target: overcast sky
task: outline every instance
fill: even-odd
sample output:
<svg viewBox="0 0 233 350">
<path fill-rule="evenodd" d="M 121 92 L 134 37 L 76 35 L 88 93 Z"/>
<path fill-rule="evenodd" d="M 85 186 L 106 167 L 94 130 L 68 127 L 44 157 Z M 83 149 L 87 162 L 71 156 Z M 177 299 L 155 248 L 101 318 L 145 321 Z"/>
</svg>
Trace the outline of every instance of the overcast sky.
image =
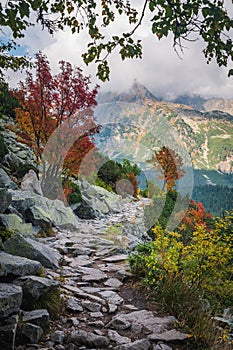
<svg viewBox="0 0 233 350">
<path fill-rule="evenodd" d="M 88 38 L 86 34 L 73 35 L 67 31 L 56 33 L 52 38 L 46 31 L 42 31 L 38 28 L 34 29 L 29 29 L 24 39 L 20 41 L 27 49 L 30 54 L 41 51 L 47 55 L 54 73 L 58 71 L 58 61 L 62 59 L 66 60 L 82 68 L 86 74 L 91 74 L 94 81 L 100 84 L 102 91 L 123 91 L 130 87 L 134 79 L 143 84 L 157 96 L 170 99 L 186 93 L 191 94 L 199 94 L 204 97 L 222 97 L 228 99 L 233 99 L 233 78 L 227 78 L 228 69 L 218 67 L 216 63 L 206 64 L 204 56 L 201 52 L 203 48 L 203 44 L 200 40 L 194 43 L 186 43 L 187 49 L 185 49 L 181 60 L 173 50 L 171 37 L 160 41 L 150 33 L 150 29 L 145 25 L 138 31 L 138 38 L 143 39 L 143 59 L 138 59 L 121 61 L 120 57 L 115 53 L 111 56 L 110 61 L 111 73 L 109 82 L 103 84 L 95 78 L 96 70 L 95 64 L 91 64 L 87 67 L 82 60 L 81 55 L 85 50 L 88 42 Z M 111 29 L 117 32 L 122 24 L 121 21 Z M 10 75 L 13 85 L 18 78 L 16 74 Z"/>
</svg>

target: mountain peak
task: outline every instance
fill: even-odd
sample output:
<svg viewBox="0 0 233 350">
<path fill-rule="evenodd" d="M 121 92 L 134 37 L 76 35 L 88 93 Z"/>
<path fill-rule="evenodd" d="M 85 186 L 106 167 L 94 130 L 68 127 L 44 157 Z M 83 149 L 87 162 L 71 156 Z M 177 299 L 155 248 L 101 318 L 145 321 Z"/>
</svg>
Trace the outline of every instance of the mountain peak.
<svg viewBox="0 0 233 350">
<path fill-rule="evenodd" d="M 126 92 L 124 92 L 120 94 L 117 96 L 118 100 L 118 101 L 131 102 L 137 102 L 137 103 L 145 101 L 146 99 L 153 100 L 157 100 L 157 99 L 144 85 L 140 83 L 135 79 L 130 89 Z"/>
<path fill-rule="evenodd" d="M 150 100 L 154 101 L 156 100 L 160 100 L 161 99 L 155 97 L 144 85 L 140 83 L 135 79 L 130 89 L 127 91 L 122 92 L 118 94 L 114 93 L 100 93 L 98 97 L 98 101 L 101 103 L 106 102 L 117 102 L 136 103 L 142 103 L 146 100 Z"/>
</svg>

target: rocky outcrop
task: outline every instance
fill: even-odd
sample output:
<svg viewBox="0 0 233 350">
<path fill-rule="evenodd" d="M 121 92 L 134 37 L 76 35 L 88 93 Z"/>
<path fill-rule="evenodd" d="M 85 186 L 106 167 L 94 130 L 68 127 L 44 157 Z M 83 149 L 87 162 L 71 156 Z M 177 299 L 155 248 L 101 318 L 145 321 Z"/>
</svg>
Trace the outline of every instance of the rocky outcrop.
<svg viewBox="0 0 233 350">
<path fill-rule="evenodd" d="M 42 268 L 42 266 L 40 262 L 32 260 L 18 256 L 12 255 L 2 251 L 0 251 L 0 277 L 3 276 L 7 276 L 11 275 L 18 276 L 23 276 L 27 275 L 36 274 L 40 272 Z M 18 247 L 18 251 L 19 253 L 19 249 Z"/>
<path fill-rule="evenodd" d="M 13 167 L 18 166 L 25 166 L 25 164 L 33 166 L 35 166 L 35 156 L 32 149 L 28 146 L 25 144 L 18 141 L 18 138 L 14 131 L 10 130 L 8 126 L 12 125 L 13 128 L 15 125 L 15 121 L 7 116 L 7 119 L 1 118 L 0 125 L 2 128 L 1 133 L 4 139 L 4 141 L 7 147 L 7 153 L 4 158 L 3 161 L 4 165 L 5 165 L 10 168 L 13 166 Z"/>
<path fill-rule="evenodd" d="M 77 229 L 79 226 L 79 222 L 77 218 L 70 207 L 66 207 L 62 201 L 58 200 L 51 200 L 42 196 L 36 194 L 29 191 L 13 191 L 9 190 L 12 196 L 12 200 L 11 204 L 17 211 L 23 215 L 26 221 L 31 223 L 36 226 L 40 226 L 42 227 L 50 225 L 65 229 Z"/>
<path fill-rule="evenodd" d="M 87 181 L 83 180 L 79 182 L 80 186 L 80 190 L 82 195 L 82 201 L 75 211 L 78 216 L 83 219 L 92 219 L 99 218 L 111 213 L 117 213 L 121 211 L 121 202 L 122 198 L 114 193 L 109 192 L 106 190 L 98 186 L 90 185 Z"/>
<path fill-rule="evenodd" d="M 0 187 L 2 188 L 15 190 L 19 188 L 18 187 L 15 182 L 13 182 L 5 171 L 1 168 L 0 169 Z"/>
<path fill-rule="evenodd" d="M 21 305 L 22 299 L 22 288 L 19 286 L 13 285 L 15 284 L 0 283 L 0 318 L 5 318 L 17 313 L 19 310 Z"/>
<path fill-rule="evenodd" d="M 0 283 L 0 345 L 2 349 L 11 350 L 15 350 L 15 342 L 16 332 L 18 320 L 18 312 L 19 312 L 22 300 L 22 288 L 13 284 Z"/>
<path fill-rule="evenodd" d="M 24 223 L 22 218 L 15 214 L 0 214 L 0 224 L 1 226 L 6 228 L 13 233 L 19 233 L 26 237 L 31 237 L 31 239 L 38 230 L 38 228 L 33 227 L 31 223 Z"/>
<path fill-rule="evenodd" d="M 58 252 L 43 244 L 42 244 L 35 240 L 28 238 L 26 238 L 19 234 L 15 234 L 15 235 L 8 239 L 4 244 L 4 248 L 5 252 L 14 255 L 18 255 L 39 262 L 45 267 L 53 269 L 57 269 L 59 266 L 59 261 L 61 260 L 61 256 Z"/>
<path fill-rule="evenodd" d="M 43 295 L 48 293 L 54 290 L 59 286 L 58 282 L 47 278 L 35 276 L 31 275 L 33 276 L 26 276 L 19 278 L 15 281 L 16 284 L 22 287 L 23 291 L 23 304 L 27 304 L 27 305 L 37 300 Z"/>
<path fill-rule="evenodd" d="M 37 194 L 42 196 L 43 195 L 40 182 L 34 170 L 31 169 L 23 178 L 21 182 L 21 189 L 24 191 L 29 191 Z"/>
<path fill-rule="evenodd" d="M 6 189 L 2 188 L 0 188 L 0 213 L 4 213 L 7 208 L 8 208 L 11 202 L 11 196 L 7 191 Z"/>
</svg>

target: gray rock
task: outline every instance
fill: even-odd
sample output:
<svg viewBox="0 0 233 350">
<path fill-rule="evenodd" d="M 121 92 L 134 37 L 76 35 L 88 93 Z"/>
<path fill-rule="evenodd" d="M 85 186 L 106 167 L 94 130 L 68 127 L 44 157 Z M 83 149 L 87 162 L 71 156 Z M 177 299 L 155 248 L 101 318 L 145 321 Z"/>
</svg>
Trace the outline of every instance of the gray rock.
<svg viewBox="0 0 233 350">
<path fill-rule="evenodd" d="M 161 342 L 157 342 L 159 343 L 153 346 L 153 350 L 172 350 L 172 348 L 168 345 Z"/>
<path fill-rule="evenodd" d="M 119 296 L 119 294 L 113 291 L 109 290 L 105 291 L 102 291 L 98 293 L 101 297 L 107 301 L 108 303 L 116 305 L 119 305 L 123 303 L 123 299 Z"/>
<path fill-rule="evenodd" d="M 24 223 L 22 218 L 15 214 L 0 214 L 0 223 L 1 225 L 6 227 L 11 231 L 15 233 L 19 233 L 25 237 L 29 237 L 33 238 L 34 235 L 36 230 L 33 228 L 31 223 Z"/>
<path fill-rule="evenodd" d="M 118 330 L 125 330 L 130 328 L 131 324 L 131 323 L 127 321 L 123 318 L 118 317 L 114 317 L 106 326 L 106 327 L 111 328 Z"/>
<path fill-rule="evenodd" d="M 64 229 L 77 230 L 79 223 L 78 218 L 74 214 L 70 207 L 66 207 L 62 201 L 58 200 L 52 200 L 28 191 L 13 191 L 9 190 L 12 195 L 12 206 L 20 213 L 25 217 L 26 221 L 30 222 L 34 225 L 43 227 L 47 225 L 52 225 Z"/>
<path fill-rule="evenodd" d="M 97 269 L 85 267 L 82 267 L 78 270 L 80 270 L 80 272 L 84 273 L 84 276 L 82 276 L 82 280 L 86 282 L 95 282 L 101 281 L 107 278 L 107 275 L 101 271 Z"/>
<path fill-rule="evenodd" d="M 89 348 L 95 347 L 98 348 L 107 348 L 110 342 L 108 338 L 104 336 L 100 336 L 90 332 L 82 331 L 84 330 L 78 330 L 80 331 L 73 332 L 69 335 L 68 336 L 67 343 L 73 343 L 77 345 L 84 345 Z"/>
<path fill-rule="evenodd" d="M 82 302 L 82 306 L 88 310 L 92 312 L 99 312 L 101 310 L 102 306 L 101 304 L 92 302 L 87 300 L 86 300 Z"/>
<path fill-rule="evenodd" d="M 0 251 L 4 250 L 3 241 L 2 243 L 2 238 L 0 236 Z"/>
<path fill-rule="evenodd" d="M 45 309 L 36 309 L 36 310 L 25 312 L 23 312 L 22 321 L 28 323 L 29 323 L 40 326 L 42 329 L 46 329 L 49 325 L 49 314 L 47 310 Z"/>
<path fill-rule="evenodd" d="M 37 175 L 34 170 L 31 169 L 23 178 L 21 182 L 21 189 L 24 191 L 29 191 L 38 194 L 42 196 L 43 195 L 40 182 L 37 177 Z"/>
<path fill-rule="evenodd" d="M 121 336 L 120 334 L 113 330 L 108 330 L 108 336 L 111 341 L 119 345 L 122 344 L 131 343 L 131 339 L 130 338 Z"/>
<path fill-rule="evenodd" d="M 66 344 L 65 350 L 75 350 L 75 345 L 71 343 L 67 345 Z"/>
<path fill-rule="evenodd" d="M 13 165 L 23 166 L 27 165 L 36 166 L 35 161 L 35 156 L 31 148 L 25 144 L 22 143 L 18 141 L 17 135 L 6 126 L 10 124 L 15 126 L 15 121 L 14 121 L 10 118 L 5 122 L 1 121 L 1 125 L 3 128 L 2 134 L 4 138 L 4 141 L 7 146 L 8 152 L 4 158 L 3 163 L 9 167 Z"/>
<path fill-rule="evenodd" d="M 18 255 L 24 257 L 34 260 L 39 261 L 43 266 L 48 268 L 55 269 L 59 268 L 59 262 L 62 257 L 58 252 L 52 249 L 46 245 L 38 242 L 29 238 L 24 238 L 21 234 L 17 234 L 7 240 L 4 245 L 4 248 L 6 252 L 14 255 Z"/>
<path fill-rule="evenodd" d="M 130 344 L 128 344 L 120 345 L 114 348 L 114 350 L 148 350 L 150 347 L 150 342 L 146 339 L 140 339 L 142 340 L 138 340 Z"/>
<path fill-rule="evenodd" d="M 38 300 L 41 296 L 51 291 L 56 289 L 59 285 L 59 283 L 58 282 L 47 278 L 35 276 L 25 276 L 27 277 L 22 277 L 16 280 L 15 283 L 23 288 L 23 297 L 24 301 L 30 303 L 30 302 Z"/>
<path fill-rule="evenodd" d="M 129 322 L 131 326 L 132 325 L 138 325 L 142 327 L 148 332 L 161 332 L 171 326 L 176 321 L 175 317 L 171 316 L 161 317 L 155 317 L 153 313 L 153 312 L 145 310 L 138 310 L 140 311 L 135 311 L 130 313 L 124 314 L 119 314 L 115 316 L 114 317 L 111 322 L 120 322 L 125 323 Z"/>
<path fill-rule="evenodd" d="M 104 323 L 100 320 L 96 320 L 98 321 L 93 321 L 88 323 L 88 325 L 95 327 L 102 328 L 104 328 Z"/>
<path fill-rule="evenodd" d="M 123 261 L 128 259 L 128 255 L 124 254 L 121 254 L 117 255 L 113 255 L 108 257 L 102 260 L 104 261 L 112 263 Z"/>
<path fill-rule="evenodd" d="M 63 345 L 59 344 L 55 346 L 55 349 L 58 350 L 65 350 L 65 347 Z"/>
<path fill-rule="evenodd" d="M 104 317 L 103 313 L 101 312 L 91 312 L 90 315 L 92 318 L 100 318 Z"/>
<path fill-rule="evenodd" d="M 59 344 L 63 344 L 65 335 L 64 331 L 58 331 L 58 330 L 54 332 L 51 336 L 51 341 L 53 341 L 55 343 Z"/>
<path fill-rule="evenodd" d="M 0 321 L 0 349 L 9 350 L 15 350 L 15 340 L 18 322 L 18 315 L 14 315 L 9 318 L 3 320 L 5 321 L 3 322 Z"/>
<path fill-rule="evenodd" d="M 9 206 L 11 202 L 11 197 L 12 199 L 10 192 L 9 194 L 5 188 L 0 188 L 0 213 L 4 213 L 5 211 Z"/>
<path fill-rule="evenodd" d="M 36 274 L 40 272 L 42 268 L 42 266 L 40 262 L 17 256 L 14 256 L 10 254 L 8 254 L 2 251 L 0 251 L 0 276 L 6 276 L 10 275 L 21 276 Z"/>
<path fill-rule="evenodd" d="M 4 283 L 0 283 L 0 318 L 5 318 L 17 313 L 18 313 L 19 310 L 22 302 L 22 288 L 13 284 Z"/>
<path fill-rule="evenodd" d="M 18 189 L 18 186 L 13 182 L 5 171 L 1 168 L 0 169 L 0 187 L 2 188 L 15 190 Z"/>
<path fill-rule="evenodd" d="M 93 263 L 87 255 L 83 255 L 85 256 L 79 256 L 75 258 L 71 259 L 71 263 L 69 265 L 70 267 L 75 268 L 81 266 L 91 267 Z"/>
<path fill-rule="evenodd" d="M 111 288 L 116 288 L 116 289 L 120 287 L 121 285 L 122 287 L 122 282 L 115 278 L 111 278 L 107 280 L 104 284 L 106 286 L 113 287 Z"/>
<path fill-rule="evenodd" d="M 74 313 L 78 312 L 82 312 L 83 310 L 83 308 L 78 299 L 74 297 L 70 297 L 68 300 L 66 307 L 68 311 L 74 312 Z"/>
<path fill-rule="evenodd" d="M 168 342 L 171 341 L 175 341 L 179 340 L 179 341 L 188 339 L 189 338 L 189 334 L 183 333 L 178 331 L 174 329 L 159 333 L 154 333 L 148 336 L 148 339 L 153 341 L 157 341 L 159 340 Z"/>
<path fill-rule="evenodd" d="M 116 213 L 121 211 L 121 197 L 113 193 L 111 193 L 100 187 L 91 185 L 87 181 L 83 180 L 80 183 L 80 188 L 82 196 L 82 201 L 79 207 L 74 211 L 80 218 L 87 219 L 91 219 L 98 218 L 104 215 L 111 213 Z"/>
<path fill-rule="evenodd" d="M 31 323 L 26 323 L 22 325 L 21 333 L 22 333 L 28 342 L 33 343 L 37 343 L 41 338 L 43 334 L 43 330 L 41 327 Z"/>
</svg>

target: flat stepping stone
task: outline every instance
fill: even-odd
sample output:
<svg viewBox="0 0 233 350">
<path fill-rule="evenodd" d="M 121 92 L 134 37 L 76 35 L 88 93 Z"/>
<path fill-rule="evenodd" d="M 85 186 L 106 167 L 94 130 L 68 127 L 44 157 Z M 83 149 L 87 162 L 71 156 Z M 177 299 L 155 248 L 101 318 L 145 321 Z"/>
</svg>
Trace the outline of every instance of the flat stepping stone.
<svg viewBox="0 0 233 350">
<path fill-rule="evenodd" d="M 176 322 L 176 318 L 172 316 L 160 317 L 155 317 L 153 313 L 153 312 L 145 310 L 138 310 L 140 311 L 135 311 L 130 313 L 124 314 L 119 314 L 113 317 L 112 321 L 110 322 L 112 326 L 111 328 L 114 328 L 114 325 L 119 323 L 128 324 L 132 325 L 132 329 L 134 327 L 136 333 L 139 328 L 143 327 L 146 331 L 157 334 L 166 331 L 168 327 L 169 327 Z"/>
<path fill-rule="evenodd" d="M 113 255 L 108 257 L 104 259 L 103 260 L 103 261 L 110 262 L 110 263 L 124 261 L 128 259 L 128 255 L 126 254 L 121 254 L 117 255 Z"/>
<path fill-rule="evenodd" d="M 118 288 L 124 284 L 118 279 L 116 278 L 111 278 L 109 279 L 105 282 L 104 283 L 105 286 L 108 286 L 114 288 Z"/>
<path fill-rule="evenodd" d="M 75 313 L 77 312 L 81 312 L 84 311 L 84 310 L 79 300 L 80 299 L 78 299 L 74 297 L 70 297 L 68 300 L 68 301 L 66 305 L 67 310 Z"/>
<path fill-rule="evenodd" d="M 113 330 L 108 330 L 108 336 L 111 341 L 119 345 L 120 344 L 122 344 L 131 343 L 131 339 L 130 338 L 121 336 L 119 333 Z"/>
<path fill-rule="evenodd" d="M 149 335 L 148 339 L 152 341 L 157 341 L 159 340 L 168 342 L 171 341 L 178 341 L 176 340 L 182 341 L 187 339 L 190 338 L 190 334 L 183 333 L 178 331 L 174 329 L 159 333 L 154 333 L 150 335 Z"/>
<path fill-rule="evenodd" d="M 75 258 L 74 257 L 69 265 L 70 267 L 75 268 L 82 266 L 91 267 L 93 264 L 92 260 L 90 260 L 90 258 L 86 255 L 84 256 L 79 256 Z"/>
<path fill-rule="evenodd" d="M 109 303 L 111 304 L 118 305 L 122 304 L 124 300 L 120 297 L 120 295 L 113 291 L 109 291 L 111 290 L 107 291 L 103 291 L 98 293 L 99 295 Z"/>
</svg>

